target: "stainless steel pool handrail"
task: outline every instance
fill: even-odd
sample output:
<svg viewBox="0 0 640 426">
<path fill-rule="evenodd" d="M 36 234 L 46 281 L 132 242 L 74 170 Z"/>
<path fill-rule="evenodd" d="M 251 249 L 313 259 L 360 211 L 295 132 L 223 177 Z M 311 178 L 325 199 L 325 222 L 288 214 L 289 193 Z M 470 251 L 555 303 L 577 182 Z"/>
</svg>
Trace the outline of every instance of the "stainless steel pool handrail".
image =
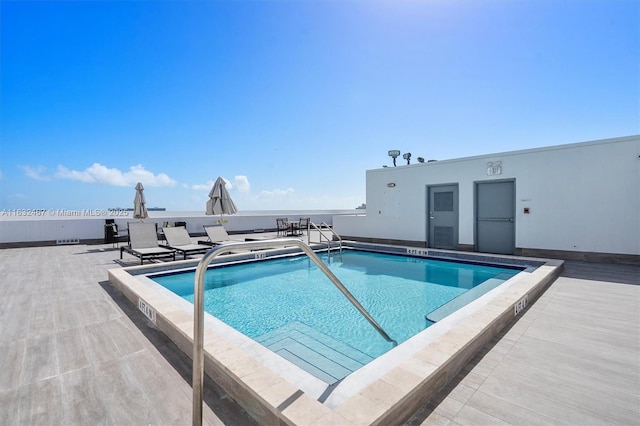
<svg viewBox="0 0 640 426">
<path fill-rule="evenodd" d="M 339 234 L 337 234 L 325 221 L 320 224 L 323 228 L 321 228 L 312 222 L 309 224 L 318 231 L 320 236 L 319 238 L 319 242 L 322 243 L 322 236 L 327 240 L 328 251 L 330 254 L 331 248 L 331 244 L 332 240 L 327 237 L 321 229 L 329 229 L 334 236 L 336 237 L 339 242 L 339 249 L 342 254 L 342 239 Z M 310 243 L 310 233 L 308 237 Z"/>
<path fill-rule="evenodd" d="M 195 275 L 194 286 L 194 325 L 193 348 L 193 374 L 192 378 L 193 396 L 193 426 L 202 425 L 204 366 L 203 346 L 204 334 L 204 294 L 203 290 L 205 274 L 209 264 L 218 255 L 238 249 L 246 249 L 269 248 L 289 246 L 297 246 L 308 256 L 369 322 L 385 340 L 396 346 L 397 342 L 390 337 L 340 281 L 313 251 L 309 245 L 297 239 L 291 238 L 268 240 L 244 242 L 230 242 L 214 247 L 205 254 L 198 264 Z"/>
</svg>

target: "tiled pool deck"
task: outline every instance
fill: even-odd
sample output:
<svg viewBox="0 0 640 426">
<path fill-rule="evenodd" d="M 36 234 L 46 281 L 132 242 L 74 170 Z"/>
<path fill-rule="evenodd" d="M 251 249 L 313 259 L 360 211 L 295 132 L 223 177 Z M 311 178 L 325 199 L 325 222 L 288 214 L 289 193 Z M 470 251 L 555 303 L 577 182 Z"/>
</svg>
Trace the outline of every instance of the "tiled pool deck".
<svg viewBox="0 0 640 426">
<path fill-rule="evenodd" d="M 187 424 L 191 422 L 191 360 L 107 281 L 107 269 L 119 268 L 119 252 L 109 244 L 0 249 L 0 302 L 0 424 Z M 640 414 L 640 266 L 567 262 L 562 276 L 512 324 L 486 343 L 441 392 L 419 396 L 423 402 L 408 424 L 636 424 Z M 295 390 L 283 382 L 280 405 L 287 423 L 309 424 L 367 424 L 394 393 L 394 383 L 379 383 L 378 394 L 360 395 L 355 403 L 371 404 L 365 417 L 355 418 L 350 408 L 319 412 L 297 411 L 310 396 L 294 397 Z M 205 424 L 257 424 L 253 419 L 220 388 L 208 379 L 205 385 Z M 124 257 L 130 266 L 139 263 L 134 257 Z"/>
</svg>

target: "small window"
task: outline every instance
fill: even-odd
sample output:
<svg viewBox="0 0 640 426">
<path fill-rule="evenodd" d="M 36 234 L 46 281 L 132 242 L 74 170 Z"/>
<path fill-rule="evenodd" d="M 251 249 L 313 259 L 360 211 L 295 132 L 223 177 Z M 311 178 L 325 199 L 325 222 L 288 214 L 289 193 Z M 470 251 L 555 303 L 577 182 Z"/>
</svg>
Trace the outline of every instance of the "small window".
<svg viewBox="0 0 640 426">
<path fill-rule="evenodd" d="M 433 194 L 434 200 L 434 211 L 454 211 L 453 198 L 453 192 L 436 192 Z"/>
</svg>

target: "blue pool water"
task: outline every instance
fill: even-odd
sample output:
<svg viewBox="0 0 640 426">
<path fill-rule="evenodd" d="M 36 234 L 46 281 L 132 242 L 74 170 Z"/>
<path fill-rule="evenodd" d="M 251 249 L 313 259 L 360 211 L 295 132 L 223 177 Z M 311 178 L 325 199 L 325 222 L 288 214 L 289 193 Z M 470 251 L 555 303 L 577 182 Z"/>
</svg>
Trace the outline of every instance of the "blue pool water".
<svg viewBox="0 0 640 426">
<path fill-rule="evenodd" d="M 392 348 L 348 301 L 321 271 L 305 256 L 208 269 L 205 278 L 205 311 L 329 383 L 336 381 Z M 375 253 L 345 250 L 342 255 L 320 256 L 346 287 L 391 337 L 400 344 L 432 324 L 425 316 L 476 287 L 489 281 L 502 283 L 519 272 L 519 270 Z M 194 271 L 153 277 L 155 281 L 187 300 L 193 302 Z"/>
</svg>

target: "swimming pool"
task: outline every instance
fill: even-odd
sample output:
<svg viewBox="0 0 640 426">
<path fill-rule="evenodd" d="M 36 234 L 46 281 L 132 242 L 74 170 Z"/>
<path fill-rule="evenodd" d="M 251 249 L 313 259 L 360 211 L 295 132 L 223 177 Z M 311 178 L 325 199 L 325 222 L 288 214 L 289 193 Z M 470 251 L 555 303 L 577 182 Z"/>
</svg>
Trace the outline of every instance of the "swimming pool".
<svg viewBox="0 0 640 426">
<path fill-rule="evenodd" d="M 515 276 L 457 310 L 455 300 L 463 300 L 488 282 L 475 287 L 430 314 L 438 321 L 331 386 L 209 314 L 204 315 L 204 371 L 260 424 L 400 424 L 425 403 L 425 399 L 446 385 L 484 345 L 522 314 L 560 273 L 563 262 L 554 260 L 463 252 L 349 241 L 346 245 L 357 249 L 422 258 L 432 258 L 525 268 Z M 109 269 L 109 281 L 185 354 L 192 356 L 194 348 L 194 305 L 151 279 L 150 275 L 195 269 L 199 262 L 198 258 L 179 261 Z M 222 265 L 288 256 L 300 251 L 294 248 L 282 248 L 220 256 L 210 262 L 216 265 Z"/>
<path fill-rule="evenodd" d="M 328 384 L 333 384 L 393 348 L 392 344 L 381 337 L 377 332 L 316 266 L 306 256 L 287 258 L 208 269 L 205 279 L 205 311 Z M 322 260 L 389 335 L 399 344 L 421 332 L 434 323 L 430 315 L 446 305 L 456 305 L 446 310 L 447 314 L 461 307 L 517 274 L 522 269 L 498 267 L 352 250 L 346 250 L 341 254 L 321 254 Z M 195 271 L 151 276 L 153 280 L 190 302 L 194 301 L 193 288 Z M 461 297 L 474 290 L 472 297 Z"/>
</svg>

